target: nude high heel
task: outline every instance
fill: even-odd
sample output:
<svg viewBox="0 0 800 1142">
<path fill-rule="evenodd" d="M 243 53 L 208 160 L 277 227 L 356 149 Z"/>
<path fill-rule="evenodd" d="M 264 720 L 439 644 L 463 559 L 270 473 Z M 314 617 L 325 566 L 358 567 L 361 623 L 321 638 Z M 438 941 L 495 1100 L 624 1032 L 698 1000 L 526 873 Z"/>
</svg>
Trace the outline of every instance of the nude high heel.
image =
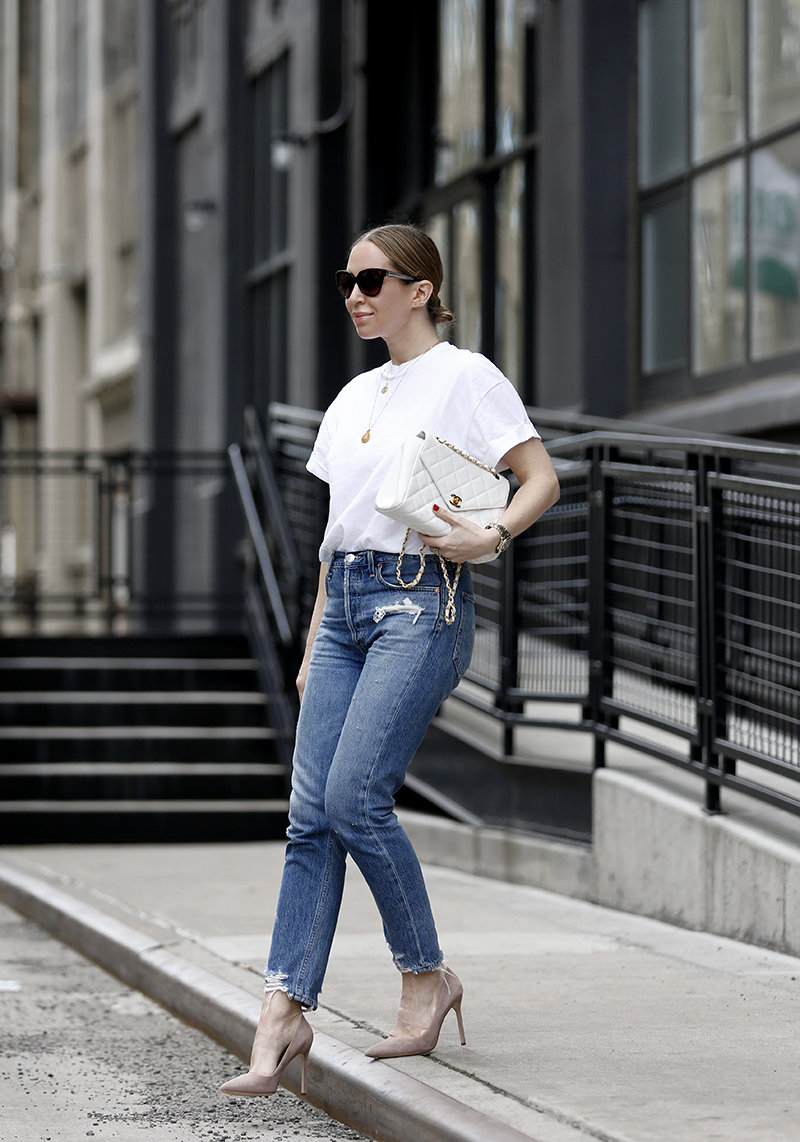
<svg viewBox="0 0 800 1142">
<path fill-rule="evenodd" d="M 370 1058 L 393 1058 L 421 1054 L 429 1054 L 436 1047 L 443 1022 L 448 1012 L 453 1009 L 456 1014 L 461 1044 L 465 1046 L 466 1041 L 461 1013 L 461 1004 L 463 989 L 461 982 L 453 972 L 445 968 L 442 972 L 442 981 L 441 988 L 429 1027 L 420 1036 L 412 1037 L 390 1036 L 368 1049 L 365 1053 Z"/>
<path fill-rule="evenodd" d="M 290 1043 L 285 1050 L 275 1070 L 269 1076 L 252 1069 L 247 1073 L 230 1080 L 221 1086 L 220 1090 L 224 1093 L 237 1096 L 267 1096 L 275 1093 L 283 1073 L 293 1059 L 300 1055 L 302 1064 L 301 1085 L 301 1094 L 307 1094 L 307 1056 L 313 1042 L 313 1031 L 305 1017 L 301 1017 L 300 1023 Z"/>
</svg>

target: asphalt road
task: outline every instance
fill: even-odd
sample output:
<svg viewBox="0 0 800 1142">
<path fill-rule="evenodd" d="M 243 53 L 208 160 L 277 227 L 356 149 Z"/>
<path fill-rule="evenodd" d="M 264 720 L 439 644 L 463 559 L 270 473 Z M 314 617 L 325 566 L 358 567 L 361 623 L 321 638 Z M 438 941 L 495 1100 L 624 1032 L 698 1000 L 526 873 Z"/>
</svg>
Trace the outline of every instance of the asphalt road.
<svg viewBox="0 0 800 1142">
<path fill-rule="evenodd" d="M 133 991 L 14 912 L 0 905 L 0 1136 L 4 1142 L 75 1142 L 87 1138 L 133 1142 L 239 1142 L 250 1139 L 343 1142 L 363 1138 L 284 1090 L 265 1100 L 230 1099 L 218 1093 L 219 1084 L 243 1069 L 239 1060 L 194 1029 L 181 1023 L 143 995 Z"/>
</svg>

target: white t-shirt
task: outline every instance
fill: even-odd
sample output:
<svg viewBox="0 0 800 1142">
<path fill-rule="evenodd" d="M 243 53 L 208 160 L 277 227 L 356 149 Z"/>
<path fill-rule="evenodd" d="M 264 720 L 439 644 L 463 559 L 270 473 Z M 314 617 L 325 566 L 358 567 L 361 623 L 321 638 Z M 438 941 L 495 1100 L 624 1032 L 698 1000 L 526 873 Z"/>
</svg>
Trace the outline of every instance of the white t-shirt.
<svg viewBox="0 0 800 1142">
<path fill-rule="evenodd" d="M 494 468 L 505 468 L 500 459 L 515 445 L 538 436 L 512 383 L 486 357 L 442 342 L 409 363 L 374 369 L 355 377 L 340 392 L 326 411 L 307 469 L 330 485 L 330 513 L 320 552 L 320 560 L 327 563 L 334 552 L 371 550 L 399 553 L 406 527 L 375 511 L 373 503 L 386 473 L 403 440 L 423 429 L 444 438 Z M 411 533 L 407 550 L 415 554 L 421 545 L 416 533 Z M 370 427 L 369 443 L 362 443 L 362 437 Z M 388 392 L 380 391 L 388 380 Z"/>
</svg>

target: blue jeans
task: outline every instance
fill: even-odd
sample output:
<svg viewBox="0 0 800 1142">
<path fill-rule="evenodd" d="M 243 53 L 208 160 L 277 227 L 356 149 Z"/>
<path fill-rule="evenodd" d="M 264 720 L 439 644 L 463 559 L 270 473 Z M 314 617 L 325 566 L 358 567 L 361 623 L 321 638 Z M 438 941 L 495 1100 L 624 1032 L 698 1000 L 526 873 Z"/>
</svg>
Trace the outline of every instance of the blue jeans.
<svg viewBox="0 0 800 1142">
<path fill-rule="evenodd" d="M 341 902 L 347 853 L 351 855 L 367 881 L 382 917 L 384 933 L 396 965 L 402 971 L 423 972 L 438 967 L 443 959 L 418 859 L 394 812 L 394 797 L 439 705 L 452 691 L 469 664 L 474 640 L 474 604 L 468 567 L 463 567 L 456 599 L 456 620 L 448 626 L 444 619 L 447 593 L 438 559 L 430 556 L 419 585 L 407 588 L 397 583 L 397 555 L 369 551 L 334 555 L 327 570 L 325 611 L 315 639 L 297 729 L 286 856 L 266 976 L 267 987 L 278 987 L 308 1007 L 315 1008 L 326 969 Z M 411 582 L 419 569 L 419 556 L 404 558 L 403 579 Z"/>
</svg>

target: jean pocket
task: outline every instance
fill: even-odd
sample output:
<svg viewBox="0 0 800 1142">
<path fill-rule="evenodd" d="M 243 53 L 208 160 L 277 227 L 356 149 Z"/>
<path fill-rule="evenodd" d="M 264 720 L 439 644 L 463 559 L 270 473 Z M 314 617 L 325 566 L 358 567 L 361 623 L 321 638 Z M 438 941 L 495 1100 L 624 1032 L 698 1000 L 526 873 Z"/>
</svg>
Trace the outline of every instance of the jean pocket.
<svg viewBox="0 0 800 1142">
<path fill-rule="evenodd" d="M 428 590 L 440 588 L 441 578 L 437 564 L 428 557 L 425 568 L 419 582 L 411 585 L 416 577 L 419 567 L 417 561 L 406 560 L 402 570 L 403 583 L 398 579 L 397 568 L 396 564 L 376 564 L 376 574 L 378 582 L 383 586 L 394 591 L 403 590 Z"/>
<path fill-rule="evenodd" d="M 475 635 L 475 602 L 473 594 L 462 592 L 460 599 L 457 634 L 453 649 L 453 663 L 458 681 L 462 678 L 469 666 L 473 652 Z"/>
</svg>

